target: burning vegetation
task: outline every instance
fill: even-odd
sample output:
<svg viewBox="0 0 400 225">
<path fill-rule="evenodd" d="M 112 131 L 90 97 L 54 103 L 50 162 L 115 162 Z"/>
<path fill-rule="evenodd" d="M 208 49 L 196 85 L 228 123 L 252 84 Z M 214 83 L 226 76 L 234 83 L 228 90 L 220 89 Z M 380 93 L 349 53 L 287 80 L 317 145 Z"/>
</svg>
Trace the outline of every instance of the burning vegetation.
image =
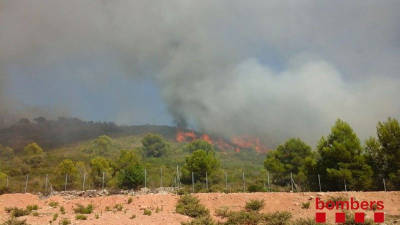
<svg viewBox="0 0 400 225">
<path fill-rule="evenodd" d="M 245 136 L 237 136 L 233 137 L 229 140 L 221 138 L 213 137 L 207 134 L 197 134 L 191 130 L 190 131 L 178 130 L 176 134 L 176 141 L 181 143 L 184 142 L 190 142 L 199 139 L 203 140 L 209 143 L 214 145 L 218 148 L 223 151 L 232 151 L 239 152 L 243 149 L 248 149 L 256 151 L 258 153 L 264 153 L 268 151 L 268 148 L 264 145 L 263 145 L 258 137 L 257 138 Z"/>
</svg>

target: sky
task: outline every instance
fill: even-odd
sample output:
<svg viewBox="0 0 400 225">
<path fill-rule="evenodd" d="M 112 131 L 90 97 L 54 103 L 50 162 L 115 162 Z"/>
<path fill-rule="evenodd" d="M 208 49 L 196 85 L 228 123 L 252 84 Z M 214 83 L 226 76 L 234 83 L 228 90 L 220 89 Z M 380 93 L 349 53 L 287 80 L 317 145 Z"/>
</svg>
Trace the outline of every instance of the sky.
<svg viewBox="0 0 400 225">
<path fill-rule="evenodd" d="M 377 1 L 373 0 L 337 1 L 303 0 L 256 0 L 242 1 L 236 0 L 206 1 L 177 0 L 131 1 L 125 0 L 71 1 L 53 0 L 2 0 L 0 4 L 0 113 L 4 115 L 25 116 L 75 116 L 86 120 L 113 121 L 119 124 L 164 124 L 191 127 L 200 131 L 227 137 L 244 134 L 259 137 L 267 143 L 277 144 L 291 137 L 299 137 L 314 145 L 322 135 L 327 135 L 335 120 L 340 118 L 350 123 L 362 140 L 375 134 L 376 123 L 390 117 L 399 118 L 400 106 L 400 23 L 400 2 L 396 0 Z"/>
</svg>

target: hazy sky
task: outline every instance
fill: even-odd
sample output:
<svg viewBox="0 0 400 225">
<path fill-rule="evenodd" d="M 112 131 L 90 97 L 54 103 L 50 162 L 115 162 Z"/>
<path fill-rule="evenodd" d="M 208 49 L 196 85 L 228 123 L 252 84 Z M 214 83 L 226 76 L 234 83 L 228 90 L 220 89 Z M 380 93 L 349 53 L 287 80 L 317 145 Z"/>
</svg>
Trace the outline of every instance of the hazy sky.
<svg viewBox="0 0 400 225">
<path fill-rule="evenodd" d="M 161 0 L 149 1 L 115 0 L 111 1 L 59 0 L 2 0 L 0 7 L 0 112 L 42 115 L 68 115 L 90 120 L 104 120 L 127 124 L 186 124 L 202 131 L 227 136 L 245 134 L 259 136 L 269 143 L 278 143 L 289 137 L 301 137 L 312 144 L 329 132 L 329 128 L 338 117 L 348 121 L 363 138 L 374 135 L 376 123 L 390 116 L 399 118 L 400 106 L 400 0 L 386 0 L 323 1 L 317 0 L 223 0 L 219 1 Z"/>
</svg>

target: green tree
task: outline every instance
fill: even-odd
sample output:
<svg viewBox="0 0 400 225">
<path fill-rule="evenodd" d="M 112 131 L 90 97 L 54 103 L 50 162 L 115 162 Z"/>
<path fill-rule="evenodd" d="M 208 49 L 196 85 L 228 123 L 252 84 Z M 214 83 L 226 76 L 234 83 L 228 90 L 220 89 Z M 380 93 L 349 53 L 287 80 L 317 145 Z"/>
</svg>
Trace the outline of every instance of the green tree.
<svg viewBox="0 0 400 225">
<path fill-rule="evenodd" d="M 183 172 L 184 180 L 185 182 L 190 183 L 191 181 L 191 174 L 193 171 L 196 181 L 204 181 L 207 173 L 208 176 L 212 176 L 213 174 L 218 172 L 220 165 L 220 163 L 213 152 L 208 152 L 204 150 L 195 150 L 191 155 L 186 157 L 182 172 Z"/>
<path fill-rule="evenodd" d="M 338 119 L 335 124 L 331 129 L 331 133 L 326 138 L 322 137 L 318 145 L 318 151 L 321 157 L 317 165 L 318 169 L 324 188 L 330 191 L 339 191 L 344 189 L 344 181 L 349 189 L 356 190 L 365 190 L 371 187 L 372 182 L 371 178 L 373 174 L 371 167 L 366 162 L 364 155 L 362 154 L 362 150 L 359 139 L 349 124 L 339 119 Z"/>
<path fill-rule="evenodd" d="M 377 149 L 377 153 L 378 157 L 373 161 L 380 160 L 382 162 L 377 162 L 378 166 L 382 164 L 383 169 L 382 173 L 384 178 L 385 178 L 395 186 L 400 186 L 400 126 L 398 120 L 392 118 L 388 118 L 387 122 L 379 122 L 377 128 L 377 134 L 380 147 L 377 143 L 374 149 Z"/>
<path fill-rule="evenodd" d="M 105 175 L 111 175 L 113 171 L 111 165 L 109 161 L 103 157 L 98 156 L 98 157 L 93 158 L 90 162 L 91 171 L 90 172 L 90 177 L 95 187 L 100 187 L 102 184 L 103 173 L 104 171 Z"/>
<path fill-rule="evenodd" d="M 165 141 L 160 135 L 152 134 L 147 134 L 142 140 L 143 149 L 144 151 L 146 156 L 151 157 L 160 157 L 165 154 L 168 148 L 168 144 Z"/>
<path fill-rule="evenodd" d="M 118 187 L 128 189 L 133 189 L 137 188 L 144 183 L 144 167 L 140 164 L 140 160 L 138 156 L 132 151 L 124 150 L 120 150 L 120 156 L 116 162 L 117 178 Z"/>
<path fill-rule="evenodd" d="M 28 144 L 28 145 L 24 147 L 24 154 L 27 155 L 38 155 L 43 153 L 44 152 L 43 150 L 37 143 L 33 142 L 34 143 Z"/>
<path fill-rule="evenodd" d="M 72 160 L 68 159 L 64 159 L 63 161 L 59 163 L 56 169 L 57 179 L 57 183 L 61 188 L 64 184 L 66 175 L 68 178 L 68 183 L 72 184 L 77 181 L 78 175 L 78 171 L 75 164 Z"/>
<path fill-rule="evenodd" d="M 94 140 L 92 149 L 93 148 L 92 152 L 96 153 L 95 154 L 104 156 L 109 154 L 112 148 L 112 140 L 109 136 L 105 135 L 102 135 L 100 136 Z"/>
<path fill-rule="evenodd" d="M 388 178 L 386 176 L 387 167 L 388 167 L 386 155 L 384 154 L 383 149 L 378 139 L 374 138 L 375 137 L 371 137 L 366 140 L 364 150 L 365 148 L 366 161 L 371 167 L 374 172 L 374 186 L 377 190 L 381 189 L 382 185 L 383 185 L 382 182 L 384 178 Z"/>
<path fill-rule="evenodd" d="M 34 142 L 24 147 L 24 162 L 28 164 L 29 166 L 33 168 L 37 168 L 41 167 L 44 161 L 44 159 L 46 155 L 43 150 L 37 143 Z"/>
<path fill-rule="evenodd" d="M 12 148 L 3 146 L 0 143 L 0 157 L 4 159 L 9 160 L 13 158 L 14 156 L 14 150 Z"/>
<path fill-rule="evenodd" d="M 7 175 L 4 173 L 0 171 L 0 193 L 3 191 L 6 186 Z"/>
<path fill-rule="evenodd" d="M 126 167 L 125 167 L 119 171 L 117 176 L 118 178 L 118 186 L 121 188 L 131 189 L 135 189 L 137 188 L 144 183 L 144 169 L 142 165 L 137 163 L 135 164 L 131 164 Z"/>
<path fill-rule="evenodd" d="M 203 150 L 207 152 L 214 152 L 214 148 L 213 145 L 203 140 L 199 139 L 198 139 L 191 142 L 185 146 L 185 151 L 192 153 L 193 152 L 197 150 Z"/>
<path fill-rule="evenodd" d="M 299 138 L 291 138 L 283 144 L 278 146 L 276 150 L 269 152 L 264 163 L 264 167 L 274 175 L 274 181 L 281 185 L 287 185 L 290 181 L 290 174 L 292 173 L 297 183 L 305 184 L 306 180 L 306 161 L 315 159 L 315 156 L 310 147 Z"/>
</svg>

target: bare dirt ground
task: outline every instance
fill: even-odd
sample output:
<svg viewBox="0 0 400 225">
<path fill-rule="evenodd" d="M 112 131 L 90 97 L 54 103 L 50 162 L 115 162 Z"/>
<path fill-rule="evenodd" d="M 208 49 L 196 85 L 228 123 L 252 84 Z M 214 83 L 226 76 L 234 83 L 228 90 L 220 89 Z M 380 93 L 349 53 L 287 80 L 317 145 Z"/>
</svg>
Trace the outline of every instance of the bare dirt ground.
<svg viewBox="0 0 400 225">
<path fill-rule="evenodd" d="M 4 210 L 5 207 L 24 207 L 36 204 L 39 206 L 38 215 L 31 214 L 19 218 L 26 219 L 28 224 L 34 225 L 53 224 L 59 224 L 60 219 L 67 218 L 74 224 L 91 225 L 123 225 L 127 224 L 144 225 L 152 224 L 159 225 L 178 225 L 184 221 L 190 221 L 189 217 L 175 213 L 175 206 L 179 197 L 172 194 L 150 194 L 133 196 L 121 195 L 104 196 L 104 197 L 85 198 L 81 197 L 72 199 L 59 196 L 53 196 L 49 198 L 41 199 L 36 195 L 28 194 L 6 194 L 0 196 L 0 222 L 4 221 L 10 217 Z M 315 212 L 315 198 L 317 197 L 326 200 L 333 196 L 344 196 L 348 198 L 352 197 L 359 201 L 376 201 L 380 200 L 384 202 L 384 209 L 385 215 L 393 215 L 400 216 L 400 192 L 368 192 L 316 193 L 233 193 L 229 194 L 219 193 L 201 193 L 196 195 L 209 210 L 213 216 L 215 210 L 221 207 L 227 207 L 233 210 L 241 210 L 249 199 L 263 199 L 265 202 L 265 206 L 262 212 L 287 211 L 291 212 L 294 218 L 302 218 L 309 217 L 314 218 Z M 94 212 L 88 215 L 87 220 L 75 220 L 76 215 L 73 209 L 78 203 L 83 205 L 94 204 Z M 334 222 L 334 210 L 330 211 L 325 210 L 327 213 L 328 222 Z M 311 202 L 309 209 L 302 209 L 302 203 Z M 149 216 L 143 214 L 144 209 L 151 209 L 153 213 Z M 123 207 L 121 211 L 114 209 L 115 204 L 122 204 Z M 58 207 L 53 208 L 48 205 L 52 201 L 58 203 Z M 373 212 L 371 211 L 367 211 L 367 217 L 372 218 Z M 60 213 L 60 205 L 65 208 L 65 214 Z M 51 222 L 55 213 L 59 216 L 55 221 Z M 132 198 L 132 202 L 128 204 L 129 198 Z M 131 218 L 133 214 L 136 218 Z M 110 211 L 107 211 L 107 206 Z"/>
</svg>

